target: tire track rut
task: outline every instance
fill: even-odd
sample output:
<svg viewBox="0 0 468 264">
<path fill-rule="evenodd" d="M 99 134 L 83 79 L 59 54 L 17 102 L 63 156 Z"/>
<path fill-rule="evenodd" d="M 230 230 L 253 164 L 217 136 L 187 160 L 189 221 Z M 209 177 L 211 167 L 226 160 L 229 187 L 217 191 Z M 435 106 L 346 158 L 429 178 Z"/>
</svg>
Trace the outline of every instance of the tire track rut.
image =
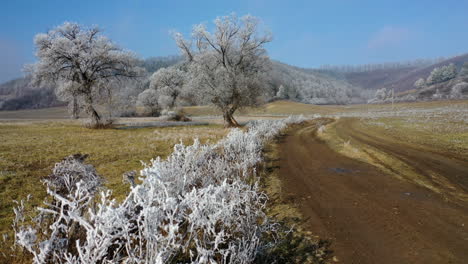
<svg viewBox="0 0 468 264">
<path fill-rule="evenodd" d="M 280 146 L 280 176 L 285 187 L 285 192 L 300 201 L 300 208 L 306 218 L 309 229 L 321 237 L 332 241 L 332 248 L 341 263 L 468 263 L 468 204 L 464 202 L 454 203 L 445 201 L 438 195 L 427 189 L 384 173 L 372 165 L 349 158 L 330 149 L 326 143 L 316 137 L 317 127 L 324 123 L 331 123 L 333 119 L 321 119 L 298 126 L 291 131 Z M 411 152 L 402 151 L 397 154 L 400 158 L 413 159 Z M 424 171 L 430 162 L 420 162 L 419 169 Z M 379 148 L 389 147 L 383 141 L 379 141 Z M 458 184 L 464 187 L 465 183 L 462 179 Z M 347 129 L 346 122 L 339 129 Z M 454 181 L 461 177 L 447 177 Z M 461 166 L 457 170 L 468 169 Z"/>
</svg>

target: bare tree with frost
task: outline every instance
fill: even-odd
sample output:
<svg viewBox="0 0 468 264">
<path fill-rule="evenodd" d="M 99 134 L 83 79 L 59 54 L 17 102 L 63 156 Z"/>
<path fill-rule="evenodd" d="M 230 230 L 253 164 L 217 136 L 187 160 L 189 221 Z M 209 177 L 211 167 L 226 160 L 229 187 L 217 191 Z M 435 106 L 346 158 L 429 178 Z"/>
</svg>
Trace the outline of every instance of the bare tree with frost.
<svg viewBox="0 0 468 264">
<path fill-rule="evenodd" d="M 34 41 L 37 49 L 36 55 L 40 61 L 30 67 L 34 82 L 41 84 L 57 84 L 57 93 L 63 98 L 71 101 L 72 108 L 76 109 L 78 103 L 82 102 L 84 108 L 91 118 L 93 125 L 99 125 L 101 121 L 101 116 L 95 108 L 96 98 L 102 88 L 106 88 L 113 81 L 123 78 L 131 78 L 138 77 L 141 73 L 141 68 L 136 67 L 137 60 L 132 53 L 124 51 L 102 35 L 100 29 L 96 27 L 87 27 L 74 23 L 65 22 L 65 23 L 46 33 L 37 34 Z M 76 111 L 72 111 L 74 116 Z"/>
<path fill-rule="evenodd" d="M 237 110 L 244 107 L 256 105 L 258 97 L 262 94 L 265 84 L 263 80 L 264 75 L 268 69 L 269 59 L 264 48 L 265 44 L 272 40 L 271 34 L 259 33 L 259 19 L 249 15 L 239 18 L 233 14 L 229 16 L 219 17 L 214 21 L 215 31 L 211 34 L 203 24 L 195 26 L 192 34 L 193 40 L 186 40 L 179 32 L 174 35 L 177 44 L 190 63 L 189 70 L 191 88 L 196 90 L 195 94 L 200 98 L 199 102 L 207 102 L 212 104 L 222 111 L 226 126 L 237 126 L 238 124 L 233 116 Z"/>
<path fill-rule="evenodd" d="M 159 98 L 159 103 L 162 107 L 167 108 L 175 108 L 177 100 L 183 92 L 183 88 L 187 81 L 187 77 L 185 72 L 173 67 L 168 68 L 161 68 L 150 77 L 150 88 L 158 92 Z"/>
</svg>

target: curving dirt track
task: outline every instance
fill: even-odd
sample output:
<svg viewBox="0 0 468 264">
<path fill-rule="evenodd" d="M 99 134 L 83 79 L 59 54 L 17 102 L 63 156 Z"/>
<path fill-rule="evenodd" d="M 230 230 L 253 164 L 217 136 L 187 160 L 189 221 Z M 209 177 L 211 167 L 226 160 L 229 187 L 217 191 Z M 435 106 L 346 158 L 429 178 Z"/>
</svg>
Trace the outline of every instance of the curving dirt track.
<svg viewBox="0 0 468 264">
<path fill-rule="evenodd" d="M 310 231 L 325 239 L 331 240 L 334 253 L 340 263 L 393 263 L 468 263 L 468 203 L 464 201 L 451 201 L 425 188 L 383 173 L 375 166 L 346 157 L 330 149 L 325 142 L 316 137 L 316 129 L 319 124 L 316 120 L 292 129 L 280 146 L 280 176 L 285 186 L 285 191 L 299 201 L 301 210 L 306 218 Z M 425 152 L 421 156 L 421 150 L 411 145 L 398 145 L 391 141 L 376 138 L 354 128 L 350 120 L 345 119 L 338 121 L 337 128 L 343 135 L 376 147 L 397 158 L 405 161 L 422 173 L 429 171 L 435 171 L 445 176 L 462 191 L 467 191 L 468 160 L 454 159 L 437 152 Z M 325 118 L 321 123 L 334 121 Z"/>
</svg>

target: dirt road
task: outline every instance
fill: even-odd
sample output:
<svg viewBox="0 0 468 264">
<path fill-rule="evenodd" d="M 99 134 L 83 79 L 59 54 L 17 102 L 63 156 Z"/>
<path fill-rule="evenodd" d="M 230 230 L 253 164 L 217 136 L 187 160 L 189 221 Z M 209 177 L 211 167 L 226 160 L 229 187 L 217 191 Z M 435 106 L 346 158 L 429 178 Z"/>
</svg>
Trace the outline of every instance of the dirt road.
<svg viewBox="0 0 468 264">
<path fill-rule="evenodd" d="M 340 263 L 370 263 L 374 264 L 387 263 L 397 264 L 402 263 L 468 263 L 468 202 L 451 202 L 425 188 L 383 173 L 375 166 L 346 157 L 332 150 L 323 141 L 316 137 L 317 121 L 293 129 L 280 146 L 280 176 L 285 186 L 286 192 L 296 198 L 312 232 L 332 241 L 332 248 Z M 418 149 L 407 145 L 405 150 L 398 146 L 375 138 L 367 137 L 364 131 L 357 131 L 350 127 L 351 122 L 341 121 L 339 129 L 353 138 L 383 149 L 398 158 L 406 160 L 420 171 L 436 170 L 444 175 L 463 190 L 467 190 L 468 162 L 441 156 L 437 153 L 420 155 Z M 333 120 L 322 120 L 328 122 Z"/>
</svg>

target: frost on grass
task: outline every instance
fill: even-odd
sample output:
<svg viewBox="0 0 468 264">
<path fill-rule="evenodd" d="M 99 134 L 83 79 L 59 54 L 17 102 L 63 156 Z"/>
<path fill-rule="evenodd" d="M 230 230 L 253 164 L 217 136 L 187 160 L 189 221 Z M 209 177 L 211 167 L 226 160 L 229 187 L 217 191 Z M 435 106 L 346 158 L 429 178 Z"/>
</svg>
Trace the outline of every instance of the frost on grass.
<svg viewBox="0 0 468 264">
<path fill-rule="evenodd" d="M 259 183 L 255 168 L 262 159 L 262 147 L 265 140 L 271 139 L 289 124 L 305 121 L 301 116 L 280 121 L 261 121 L 250 123 L 248 131 L 233 129 L 226 138 L 214 145 L 204 145 L 196 140 L 193 145 L 175 144 L 173 153 L 166 159 L 156 158 L 140 172 L 140 184 L 133 183 L 126 198 L 120 204 L 111 198 L 111 192 L 101 187 L 102 179 L 91 165 L 83 163 L 86 156 L 78 155 L 71 156 L 56 165 L 51 175 L 44 181 L 49 196 L 31 225 L 25 220 L 24 203 L 20 203 L 15 212 L 17 216 L 13 226 L 16 232 L 16 244 L 31 254 L 35 263 L 252 263 L 261 258 L 277 243 L 279 228 L 265 215 L 266 195 L 259 190 Z"/>
</svg>

